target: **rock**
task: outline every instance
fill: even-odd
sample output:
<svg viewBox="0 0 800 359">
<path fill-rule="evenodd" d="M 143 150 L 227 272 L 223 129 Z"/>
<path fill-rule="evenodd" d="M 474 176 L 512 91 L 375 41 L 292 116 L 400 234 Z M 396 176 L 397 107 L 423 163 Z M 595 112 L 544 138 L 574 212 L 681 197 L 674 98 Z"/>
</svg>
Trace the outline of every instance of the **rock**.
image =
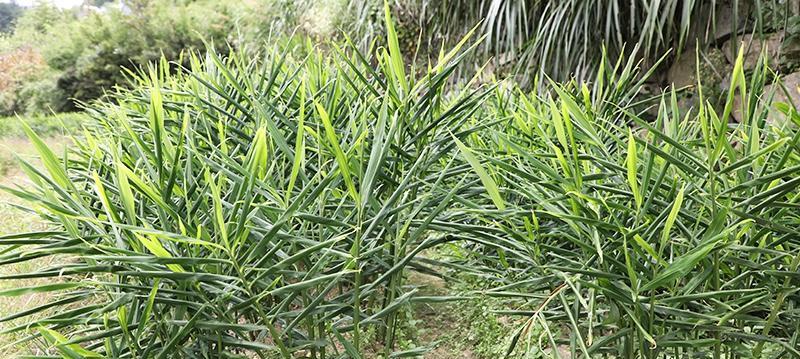
<svg viewBox="0 0 800 359">
<path fill-rule="evenodd" d="M 667 82 L 677 89 L 684 87 L 697 85 L 697 76 L 698 70 L 704 87 L 717 87 L 723 79 L 722 75 L 730 72 L 729 65 L 726 60 L 724 55 L 719 49 L 713 48 L 700 52 L 699 63 L 694 50 L 689 50 L 685 51 L 674 61 L 667 74 Z"/>
<path fill-rule="evenodd" d="M 772 98 L 772 103 L 770 107 L 770 111 L 766 120 L 774 125 L 780 126 L 787 122 L 786 116 L 775 108 L 776 103 L 785 103 L 796 109 L 800 108 L 800 72 L 796 72 L 783 77 L 781 81 L 786 90 L 786 93 L 779 84 L 773 84 L 765 86 L 761 101 L 767 101 L 774 88 L 774 94 Z"/>
<path fill-rule="evenodd" d="M 800 63 L 800 36 L 795 35 L 785 40 L 781 49 L 781 54 L 780 63 L 782 68 L 797 68 Z"/>
<path fill-rule="evenodd" d="M 791 107 L 800 108 L 800 71 L 783 77 L 781 79 L 783 87 L 776 83 L 764 86 L 763 91 L 760 96 L 761 104 L 769 100 L 769 96 L 772 95 L 772 100 L 766 120 L 769 123 L 776 126 L 781 126 L 787 122 L 786 116 L 776 108 L 776 103 L 786 103 Z M 742 113 L 742 102 L 741 95 L 737 92 L 734 98 L 733 108 L 731 113 L 733 122 L 741 122 L 744 120 Z M 782 88 L 786 87 L 786 93 Z"/>
<path fill-rule="evenodd" d="M 686 116 L 691 110 L 697 112 L 697 110 L 700 105 L 698 100 L 694 96 L 688 97 L 685 96 L 678 98 L 677 103 L 678 111 L 681 116 Z"/>
<path fill-rule="evenodd" d="M 691 20 L 684 49 L 694 49 L 699 43 L 702 47 L 710 43 L 719 43 L 730 37 L 733 33 L 735 29 L 738 33 L 742 33 L 746 26 L 748 18 L 752 8 L 752 0 L 736 0 L 739 2 L 736 20 L 734 23 L 734 9 L 731 0 L 725 1 L 716 1 L 716 9 L 711 9 L 715 2 L 710 1 L 706 1 L 699 5 L 700 9 Z"/>
<path fill-rule="evenodd" d="M 716 21 L 714 28 L 714 38 L 718 41 L 730 37 L 734 32 L 741 33 L 747 23 L 747 19 L 752 7 L 751 1 L 743 1 L 739 0 L 737 9 L 734 9 L 733 5 L 733 1 L 725 1 L 717 5 L 714 16 Z M 736 18 L 734 22 L 734 10 L 737 10 L 736 14 Z"/>
<path fill-rule="evenodd" d="M 729 62 L 734 65 L 740 45 L 744 45 L 743 67 L 747 70 L 751 70 L 755 68 L 757 64 L 762 51 L 766 51 L 768 59 L 777 59 L 780 53 L 785 34 L 783 30 L 775 33 L 769 34 L 764 38 L 760 38 L 757 34 L 748 34 L 736 39 L 735 45 L 733 39 L 726 41 L 723 45 L 722 50 Z"/>
<path fill-rule="evenodd" d="M 695 71 L 696 63 L 694 53 L 694 51 L 685 51 L 675 60 L 669 69 L 667 75 L 667 82 L 675 89 L 695 85 L 696 81 Z"/>
<path fill-rule="evenodd" d="M 789 0 L 787 6 L 788 10 L 791 15 L 800 15 L 800 0 Z"/>
</svg>

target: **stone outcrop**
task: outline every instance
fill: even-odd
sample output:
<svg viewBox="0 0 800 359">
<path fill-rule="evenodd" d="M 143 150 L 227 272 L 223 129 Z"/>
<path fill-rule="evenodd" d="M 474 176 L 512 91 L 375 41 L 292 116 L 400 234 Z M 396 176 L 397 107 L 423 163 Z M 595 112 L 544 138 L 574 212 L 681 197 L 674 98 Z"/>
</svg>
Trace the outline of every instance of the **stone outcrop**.
<svg viewBox="0 0 800 359">
<path fill-rule="evenodd" d="M 759 97 L 760 103 L 765 103 L 771 99 L 771 105 L 766 119 L 769 123 L 779 126 L 787 122 L 786 116 L 782 112 L 778 110 L 776 104 L 783 103 L 795 108 L 800 109 L 800 72 L 796 72 L 782 77 L 779 83 L 775 83 L 765 86 Z M 741 110 L 742 108 L 742 99 L 738 92 L 734 98 L 733 109 L 731 114 L 734 121 L 739 122 L 745 120 Z"/>
<path fill-rule="evenodd" d="M 776 61 L 779 59 L 783 42 L 785 35 L 783 30 L 778 32 L 766 35 L 763 38 L 756 34 L 748 34 L 740 37 L 732 38 L 724 43 L 722 47 L 722 51 L 731 64 L 735 63 L 737 52 L 742 45 L 744 52 L 743 61 L 743 65 L 746 70 L 751 70 L 755 68 L 762 52 L 766 53 L 769 59 Z"/>
<path fill-rule="evenodd" d="M 732 36 L 734 32 L 740 34 L 745 32 L 745 28 L 748 23 L 749 14 L 752 12 L 753 5 L 751 0 L 738 0 L 739 5 L 736 9 L 736 14 L 734 17 L 734 8 L 733 3 L 729 0 L 719 0 L 715 2 L 708 1 L 701 5 L 703 10 L 698 13 L 699 17 L 693 20 L 690 25 L 684 49 L 693 49 L 699 44 L 703 47 L 711 44 L 715 44 L 723 42 Z M 716 2 L 716 8 L 712 8 Z"/>
<path fill-rule="evenodd" d="M 766 101 L 771 94 L 773 93 L 771 109 L 766 119 L 773 124 L 780 125 L 787 121 L 785 115 L 775 108 L 775 103 L 785 103 L 794 108 L 800 108 L 800 71 L 783 77 L 781 80 L 782 86 L 778 83 L 765 86 L 762 100 Z"/>
<path fill-rule="evenodd" d="M 725 57 L 719 49 L 711 48 L 701 52 L 699 58 L 694 49 L 685 51 L 674 61 L 667 74 L 667 80 L 669 85 L 677 89 L 689 86 L 693 86 L 697 85 L 697 73 L 699 72 L 702 81 L 705 86 L 715 86 L 722 81 L 722 76 L 730 71 L 728 69 L 729 65 Z"/>
</svg>

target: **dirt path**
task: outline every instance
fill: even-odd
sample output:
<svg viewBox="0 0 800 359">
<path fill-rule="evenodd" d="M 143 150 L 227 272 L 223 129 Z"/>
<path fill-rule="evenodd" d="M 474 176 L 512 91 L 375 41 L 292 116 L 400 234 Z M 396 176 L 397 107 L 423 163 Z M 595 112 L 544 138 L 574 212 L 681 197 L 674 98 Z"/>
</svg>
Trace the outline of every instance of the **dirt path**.
<svg viewBox="0 0 800 359">
<path fill-rule="evenodd" d="M 420 304 L 415 308 L 414 315 L 419 324 L 419 336 L 418 340 L 420 345 L 430 345 L 435 343 L 435 348 L 425 355 L 425 359 L 442 359 L 459 358 L 470 359 L 477 358 L 471 348 L 464 347 L 464 333 L 460 328 L 465 320 L 456 315 L 455 304 L 451 303 L 440 303 L 438 304 Z M 448 295 L 448 289 L 444 280 L 434 276 L 414 272 L 409 278 L 410 282 L 423 287 L 423 295 L 430 296 L 443 296 Z"/>
<path fill-rule="evenodd" d="M 417 336 L 414 341 L 417 346 L 430 346 L 434 348 L 423 357 L 427 359 L 497 359 L 503 357 L 512 333 L 520 324 L 511 318 L 494 314 L 491 309 L 498 309 L 501 304 L 491 299 L 478 296 L 470 296 L 468 292 L 474 284 L 460 282 L 449 284 L 439 277 L 417 273 L 411 273 L 408 279 L 409 283 L 420 287 L 420 296 L 450 296 L 473 297 L 469 299 L 442 303 L 420 304 L 416 305 L 413 312 L 414 324 L 417 330 Z"/>
</svg>

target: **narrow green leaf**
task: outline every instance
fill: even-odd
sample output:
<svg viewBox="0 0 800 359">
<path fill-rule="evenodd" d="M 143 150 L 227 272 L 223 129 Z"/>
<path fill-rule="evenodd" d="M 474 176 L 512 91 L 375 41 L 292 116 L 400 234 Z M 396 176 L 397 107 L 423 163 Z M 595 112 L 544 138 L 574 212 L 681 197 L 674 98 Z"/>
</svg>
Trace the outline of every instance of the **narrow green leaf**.
<svg viewBox="0 0 800 359">
<path fill-rule="evenodd" d="M 451 133 L 451 136 L 459 149 L 460 152 L 464 157 L 479 177 L 485 189 L 489 195 L 492 201 L 498 209 L 503 210 L 506 208 L 505 202 L 500 194 L 497 184 L 485 170 L 479 160 L 472 154 L 470 149 Z"/>
</svg>

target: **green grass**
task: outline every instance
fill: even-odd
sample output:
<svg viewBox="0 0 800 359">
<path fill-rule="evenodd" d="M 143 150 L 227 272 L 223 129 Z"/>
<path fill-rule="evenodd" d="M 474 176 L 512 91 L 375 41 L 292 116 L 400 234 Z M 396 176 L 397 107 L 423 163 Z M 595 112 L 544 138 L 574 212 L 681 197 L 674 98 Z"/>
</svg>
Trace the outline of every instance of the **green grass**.
<svg viewBox="0 0 800 359">
<path fill-rule="evenodd" d="M 50 136 L 61 136 L 68 135 L 74 129 L 79 128 L 80 124 L 88 119 L 88 114 L 80 112 L 78 113 L 62 113 L 45 116 L 15 116 L 0 118 L 0 138 L 21 137 L 26 137 L 20 122 L 24 122 L 29 126 L 37 133 L 41 136 L 49 137 Z"/>
</svg>

